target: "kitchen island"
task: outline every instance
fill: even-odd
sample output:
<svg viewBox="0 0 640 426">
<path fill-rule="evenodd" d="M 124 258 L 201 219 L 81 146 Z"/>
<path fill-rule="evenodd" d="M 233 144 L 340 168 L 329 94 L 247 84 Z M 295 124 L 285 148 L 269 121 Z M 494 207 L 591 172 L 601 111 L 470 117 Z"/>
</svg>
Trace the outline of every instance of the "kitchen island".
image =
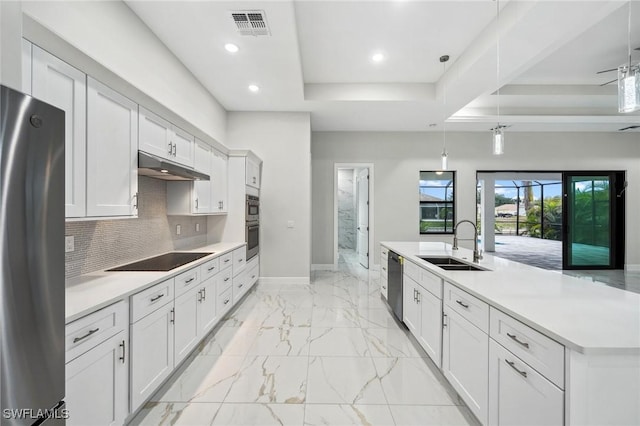
<svg viewBox="0 0 640 426">
<path fill-rule="evenodd" d="M 477 263 L 472 262 L 473 252 L 466 249 L 453 250 L 450 244 L 423 242 L 382 242 L 382 268 L 390 251 L 400 254 L 403 264 L 403 321 L 452 385 L 483 424 L 507 424 L 517 422 L 531 424 L 640 424 L 640 295 L 611 287 L 487 255 Z M 476 266 L 482 270 L 448 271 L 421 258 L 451 258 L 455 261 Z M 387 289 L 383 269 L 383 288 Z"/>
</svg>

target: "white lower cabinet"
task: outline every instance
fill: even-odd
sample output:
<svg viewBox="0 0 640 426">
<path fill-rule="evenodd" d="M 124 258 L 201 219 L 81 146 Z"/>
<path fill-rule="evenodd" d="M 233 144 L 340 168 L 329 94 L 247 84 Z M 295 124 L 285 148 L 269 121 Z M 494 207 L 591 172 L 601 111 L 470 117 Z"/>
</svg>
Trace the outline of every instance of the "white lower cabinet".
<svg viewBox="0 0 640 426">
<path fill-rule="evenodd" d="M 70 416 L 66 423 L 68 425 L 88 426 L 92 425 L 101 426 L 107 425 L 114 426 L 123 424 L 128 414 L 128 376 L 129 368 L 127 332 L 122 331 L 66 364 L 66 407 L 69 411 Z"/>
<path fill-rule="evenodd" d="M 204 281 L 200 286 L 198 292 L 198 329 L 199 340 L 203 337 L 214 327 L 218 320 L 217 309 L 217 293 L 215 276 L 212 277 Z"/>
<path fill-rule="evenodd" d="M 147 400 L 161 383 L 173 372 L 174 362 L 174 310 L 173 301 L 163 306 L 131 325 L 131 412 L 137 410 L 141 404 Z"/>
<path fill-rule="evenodd" d="M 435 364 L 440 368 L 442 359 L 442 301 L 415 281 L 408 275 L 404 273 L 403 280 L 403 321 Z"/>
<path fill-rule="evenodd" d="M 508 425 L 512 426 L 525 425 L 547 426 L 563 424 L 564 408 L 564 392 L 528 365 L 490 338 L 489 359 L 489 425 Z"/>
<path fill-rule="evenodd" d="M 449 306 L 445 304 L 444 309 L 443 338 L 443 355 L 442 366 L 443 374 L 482 424 L 487 424 L 488 400 L 488 344 L 489 338 L 487 334 L 457 313 Z"/>
</svg>

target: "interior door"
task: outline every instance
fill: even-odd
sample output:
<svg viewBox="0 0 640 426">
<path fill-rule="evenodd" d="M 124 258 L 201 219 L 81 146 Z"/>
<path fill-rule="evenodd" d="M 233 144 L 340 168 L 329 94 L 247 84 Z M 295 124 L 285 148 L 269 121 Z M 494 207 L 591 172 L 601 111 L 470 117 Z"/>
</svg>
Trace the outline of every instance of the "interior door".
<svg viewBox="0 0 640 426">
<path fill-rule="evenodd" d="M 358 208 L 357 221 L 357 247 L 359 263 L 367 269 L 369 265 L 369 252 L 368 254 L 369 246 L 369 173 L 368 169 L 364 169 L 358 172 L 357 183 L 357 204 Z"/>
<path fill-rule="evenodd" d="M 567 172 L 563 174 L 564 207 L 563 212 L 564 219 L 563 240 L 563 269 L 605 269 L 622 268 L 624 264 L 624 194 L 625 184 L 623 172 L 598 172 Z"/>
</svg>

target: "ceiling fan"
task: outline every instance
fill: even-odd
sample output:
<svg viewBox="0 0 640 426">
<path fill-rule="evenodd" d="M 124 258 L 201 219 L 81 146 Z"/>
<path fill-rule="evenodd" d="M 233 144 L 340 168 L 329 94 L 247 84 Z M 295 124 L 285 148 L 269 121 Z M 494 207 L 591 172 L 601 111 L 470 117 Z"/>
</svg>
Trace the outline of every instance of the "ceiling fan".
<svg viewBox="0 0 640 426">
<path fill-rule="evenodd" d="M 602 74 L 615 71 L 617 72 L 618 70 L 617 66 L 616 68 L 599 71 L 595 74 Z M 600 86 L 604 86 L 618 81 L 617 78 L 602 84 L 600 84 Z M 638 47 L 633 50 L 637 51 L 640 51 L 640 47 Z"/>
</svg>

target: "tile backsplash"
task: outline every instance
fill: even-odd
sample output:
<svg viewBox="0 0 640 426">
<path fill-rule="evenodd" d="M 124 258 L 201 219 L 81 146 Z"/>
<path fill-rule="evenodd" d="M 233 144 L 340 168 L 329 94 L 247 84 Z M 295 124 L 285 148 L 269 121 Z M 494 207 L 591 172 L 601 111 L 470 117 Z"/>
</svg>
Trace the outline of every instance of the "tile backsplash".
<svg viewBox="0 0 640 426">
<path fill-rule="evenodd" d="M 138 181 L 139 201 L 139 218 L 130 219 L 66 222 L 65 227 L 65 236 L 74 236 L 75 250 L 65 254 L 65 268 L 66 278 L 104 269 L 173 250 L 190 249 L 206 245 L 207 241 L 207 216 L 166 216 L 166 181 L 140 176 Z M 177 236 L 176 229 L 177 224 L 181 226 L 181 233 Z M 199 231 L 196 231 L 196 224 L 199 224 Z"/>
</svg>

